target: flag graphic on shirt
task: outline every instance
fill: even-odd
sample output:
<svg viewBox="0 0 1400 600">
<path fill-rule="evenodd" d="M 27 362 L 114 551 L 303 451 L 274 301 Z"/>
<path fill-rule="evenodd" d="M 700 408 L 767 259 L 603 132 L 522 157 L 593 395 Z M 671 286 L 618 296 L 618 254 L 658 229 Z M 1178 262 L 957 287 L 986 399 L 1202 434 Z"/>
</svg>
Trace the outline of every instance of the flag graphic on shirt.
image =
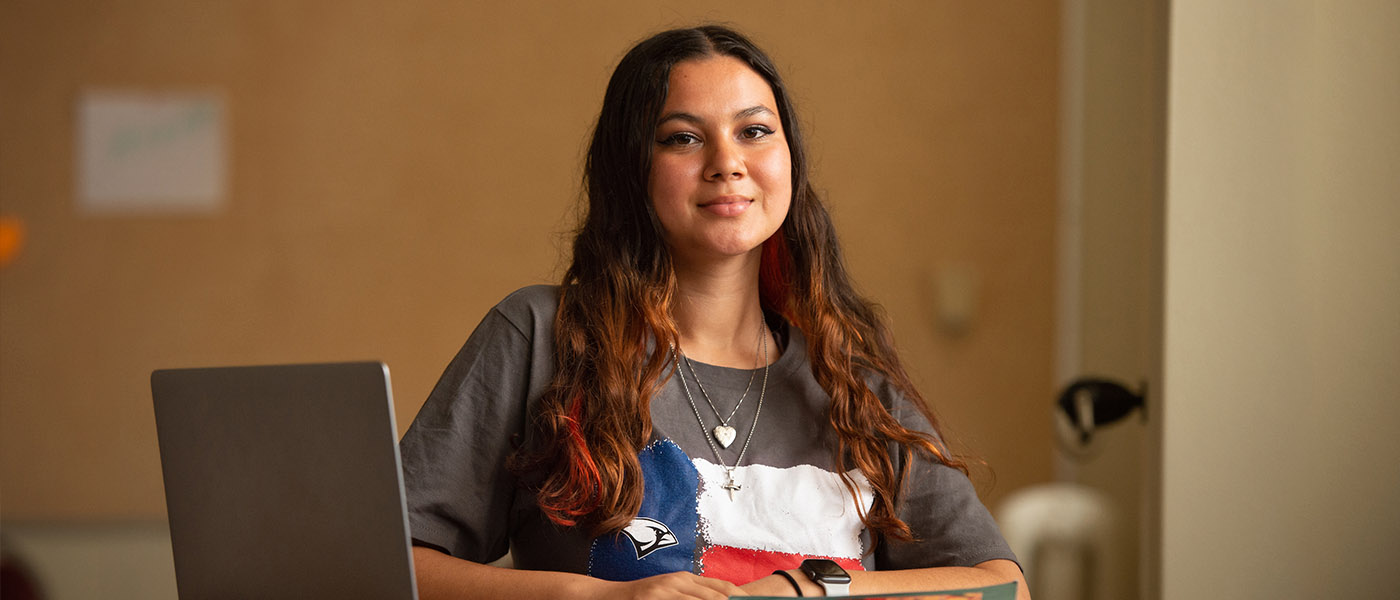
<svg viewBox="0 0 1400 600">
<path fill-rule="evenodd" d="M 777 468 L 764 465 L 745 465 L 734 470 L 734 480 L 743 488 L 731 497 L 722 485 L 727 481 L 723 467 L 698 458 L 692 461 L 701 478 L 698 503 L 700 536 L 699 557 L 701 574 L 742 584 L 771 574 L 776 569 L 795 569 L 805 558 L 829 558 L 848 570 L 862 570 L 861 558 L 864 547 L 861 538 L 863 526 L 855 506 L 837 474 L 811 465 Z M 862 506 L 868 508 L 874 496 L 859 471 L 850 473 L 860 487 Z"/>
<path fill-rule="evenodd" d="M 620 533 L 595 539 L 590 552 L 589 574 L 610 580 L 630 580 L 673 571 L 690 571 L 742 584 L 771 574 L 776 569 L 795 569 L 805 558 L 830 558 L 848 570 L 861 570 L 863 524 L 838 474 L 805 464 L 784 469 L 760 465 L 745 465 L 734 470 L 734 480 L 743 488 L 732 495 L 722 487 L 726 480 L 724 468 L 703 459 L 690 459 L 673 441 L 661 439 L 647 446 L 639 455 L 645 484 L 642 506 L 637 518 Z M 873 495 L 863 476 L 857 471 L 850 473 L 859 486 L 863 507 L 869 508 Z"/>
<path fill-rule="evenodd" d="M 699 483 L 698 475 L 688 456 L 671 440 L 659 440 L 648 445 L 639 455 L 645 486 L 642 504 L 636 519 L 617 535 L 596 538 L 591 546 L 588 571 L 594 577 L 618 581 L 633 580 L 669 572 L 693 570 L 696 532 L 698 523 L 696 491 Z"/>
</svg>

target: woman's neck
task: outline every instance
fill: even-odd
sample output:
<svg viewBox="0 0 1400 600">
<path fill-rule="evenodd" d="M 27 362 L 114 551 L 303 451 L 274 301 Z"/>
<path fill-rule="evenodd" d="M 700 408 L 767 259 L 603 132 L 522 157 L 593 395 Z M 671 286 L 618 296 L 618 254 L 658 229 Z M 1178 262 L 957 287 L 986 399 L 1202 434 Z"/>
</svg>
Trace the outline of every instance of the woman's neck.
<svg viewBox="0 0 1400 600">
<path fill-rule="evenodd" d="M 745 369 L 761 365 L 764 353 L 759 340 L 760 328 L 765 336 L 772 336 L 762 325 L 763 318 L 758 283 L 758 258 L 755 253 L 752 260 L 734 261 L 701 269 L 677 267 L 677 294 L 672 309 L 680 338 L 681 351 L 689 358 L 708 364 Z M 776 359 L 778 353 L 775 341 L 769 337 L 767 354 L 770 362 Z"/>
</svg>

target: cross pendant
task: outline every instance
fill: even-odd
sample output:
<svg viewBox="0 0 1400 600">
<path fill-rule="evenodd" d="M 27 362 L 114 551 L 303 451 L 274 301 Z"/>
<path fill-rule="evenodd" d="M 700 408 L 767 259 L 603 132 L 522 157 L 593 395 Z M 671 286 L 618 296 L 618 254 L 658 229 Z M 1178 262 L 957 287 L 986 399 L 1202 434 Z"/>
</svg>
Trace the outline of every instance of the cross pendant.
<svg viewBox="0 0 1400 600">
<path fill-rule="evenodd" d="M 727 482 L 721 487 L 727 491 L 731 502 L 734 500 L 734 492 L 741 490 L 742 486 L 735 483 L 731 472 L 726 472 Z"/>
</svg>

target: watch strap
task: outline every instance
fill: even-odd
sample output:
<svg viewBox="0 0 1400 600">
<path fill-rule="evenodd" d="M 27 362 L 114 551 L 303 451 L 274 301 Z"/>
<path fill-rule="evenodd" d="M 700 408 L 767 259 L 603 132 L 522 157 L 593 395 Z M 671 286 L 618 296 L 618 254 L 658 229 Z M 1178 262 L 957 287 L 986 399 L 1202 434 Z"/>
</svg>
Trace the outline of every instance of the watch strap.
<svg viewBox="0 0 1400 600">
<path fill-rule="evenodd" d="M 839 583 L 822 581 L 818 580 L 817 582 L 823 589 L 824 595 L 828 596 L 845 595 L 849 595 L 849 583 Z"/>
</svg>

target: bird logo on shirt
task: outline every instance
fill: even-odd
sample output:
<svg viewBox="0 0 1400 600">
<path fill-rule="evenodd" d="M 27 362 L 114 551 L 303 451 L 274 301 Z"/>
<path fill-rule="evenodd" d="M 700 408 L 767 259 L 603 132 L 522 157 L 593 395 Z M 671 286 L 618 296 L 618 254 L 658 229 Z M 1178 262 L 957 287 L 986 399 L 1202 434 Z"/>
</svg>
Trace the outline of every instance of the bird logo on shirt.
<svg viewBox="0 0 1400 600">
<path fill-rule="evenodd" d="M 637 517 L 626 527 L 622 531 L 632 542 L 639 560 L 660 549 L 676 545 L 678 541 L 676 537 L 665 524 L 650 518 Z"/>
</svg>

